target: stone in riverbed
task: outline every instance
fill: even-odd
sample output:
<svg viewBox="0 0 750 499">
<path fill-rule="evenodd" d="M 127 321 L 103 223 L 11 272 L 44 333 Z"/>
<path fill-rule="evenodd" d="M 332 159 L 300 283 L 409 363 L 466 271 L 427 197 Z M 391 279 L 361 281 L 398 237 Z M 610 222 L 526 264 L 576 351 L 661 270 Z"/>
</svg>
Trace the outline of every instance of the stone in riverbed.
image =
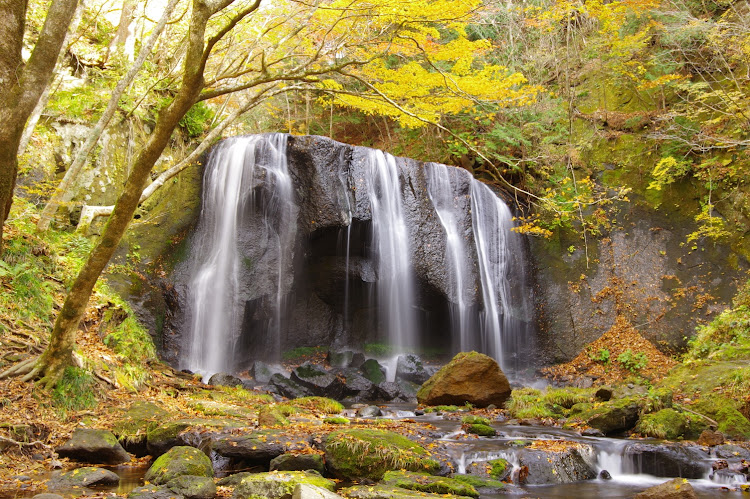
<svg viewBox="0 0 750 499">
<path fill-rule="evenodd" d="M 310 363 L 305 363 L 292 371 L 290 379 L 305 388 L 314 395 L 327 397 L 335 399 L 342 399 L 346 391 L 344 383 L 342 379 L 334 374 L 327 371 L 318 365 Z"/>
<path fill-rule="evenodd" d="M 114 434 L 106 430 L 86 429 L 79 428 L 74 431 L 71 439 L 56 449 L 59 456 L 68 458 L 79 461 L 97 464 L 118 464 L 130 461 L 130 456 L 120 444 Z"/>
<path fill-rule="evenodd" d="M 297 484 L 292 495 L 292 499 L 343 499 L 342 497 L 324 488 L 317 486 L 306 484 Z"/>
<path fill-rule="evenodd" d="M 366 378 L 376 385 L 380 384 L 385 381 L 385 370 L 382 366 L 377 360 L 373 359 L 366 359 L 359 368 L 365 378 Z"/>
<path fill-rule="evenodd" d="M 115 485 L 119 483 L 120 477 L 115 473 L 105 469 L 94 467 L 84 467 L 65 472 L 56 472 L 48 483 L 49 489 L 53 490 L 74 487 L 87 487 L 103 485 Z"/>
<path fill-rule="evenodd" d="M 676 478 L 667 482 L 649 488 L 635 496 L 635 499 L 696 499 L 698 497 L 693 488 L 687 480 L 682 478 Z"/>
<path fill-rule="evenodd" d="M 182 446 L 178 446 L 171 449 L 156 460 L 145 474 L 144 479 L 154 484 L 159 485 L 166 484 L 177 477 L 185 475 L 190 475 L 206 477 L 213 477 L 213 469 L 211 461 L 208 456 L 199 450 L 192 447 Z"/>
<path fill-rule="evenodd" d="M 243 385 L 243 381 L 235 376 L 227 373 L 216 373 L 210 377 L 207 384 L 215 386 L 240 387 Z"/>
<path fill-rule="evenodd" d="M 169 414 L 167 411 L 153 403 L 144 401 L 136 401 L 130 405 L 128 409 L 123 413 L 119 420 L 114 423 L 113 428 L 113 432 L 119 440 L 121 444 L 128 452 L 132 453 L 138 457 L 142 457 L 148 454 L 147 443 L 147 435 L 148 431 L 155 429 L 160 423 L 168 418 Z"/>
<path fill-rule="evenodd" d="M 323 474 L 325 470 L 325 465 L 322 456 L 318 454 L 300 454 L 286 453 L 272 459 L 270 463 L 270 471 L 303 471 L 312 470 L 317 472 Z"/>
<path fill-rule="evenodd" d="M 212 442 L 211 450 L 220 456 L 231 459 L 236 464 L 243 463 L 248 466 L 269 466 L 271 460 L 285 453 L 306 447 L 310 441 L 310 436 L 305 439 L 287 437 L 281 430 L 262 430 L 246 435 L 219 436 Z"/>
<path fill-rule="evenodd" d="M 185 499 L 211 499 L 216 496 L 217 488 L 212 478 L 202 476 L 183 475 L 175 478 L 166 483 L 166 487 L 175 493 L 185 497 Z"/>
<path fill-rule="evenodd" d="M 420 404 L 429 405 L 462 405 L 470 403 L 477 407 L 485 407 L 491 404 L 501 407 L 510 396 L 511 390 L 509 383 L 496 361 L 490 357 L 476 352 L 463 352 L 458 354 L 445 366 L 424 383 L 417 393 L 417 399 Z"/>
<path fill-rule="evenodd" d="M 416 354 L 407 354 L 398 357 L 397 362 L 396 374 L 395 376 L 396 380 L 402 380 L 411 382 L 420 385 L 426 382 L 434 372 L 431 372 L 426 369 L 421 359 Z"/>
<path fill-rule="evenodd" d="M 583 457 L 578 446 L 572 445 L 566 449 L 560 451 L 554 450 L 545 450 L 525 448 L 517 453 L 521 468 L 527 467 L 528 473 L 524 483 L 531 485 L 542 485 L 562 483 L 569 483 L 582 480 L 589 480 L 597 477 L 597 473 Z"/>
<path fill-rule="evenodd" d="M 305 387 L 293 380 L 286 377 L 279 373 L 276 373 L 271 376 L 269 384 L 274 391 L 280 395 L 292 399 L 300 398 L 313 395 L 313 393 Z"/>
<path fill-rule="evenodd" d="M 271 499 L 291 499 L 297 484 L 305 484 L 317 486 L 331 491 L 335 490 L 335 483 L 331 480 L 324 478 L 316 472 L 294 471 L 283 471 L 285 472 L 257 473 L 244 477 L 234 491 L 233 499 L 245 499 L 261 497 Z"/>
<path fill-rule="evenodd" d="M 137 487 L 128 494 L 128 499 L 186 499 L 181 495 L 177 494 L 165 486 L 149 485 L 145 486 Z"/>
</svg>

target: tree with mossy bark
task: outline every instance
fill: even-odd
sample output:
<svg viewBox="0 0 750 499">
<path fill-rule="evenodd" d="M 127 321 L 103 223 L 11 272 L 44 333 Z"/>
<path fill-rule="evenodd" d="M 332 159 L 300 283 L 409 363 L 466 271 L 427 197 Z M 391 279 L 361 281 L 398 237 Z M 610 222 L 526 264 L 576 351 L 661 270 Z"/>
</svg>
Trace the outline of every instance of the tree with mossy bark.
<svg viewBox="0 0 750 499">
<path fill-rule="evenodd" d="M 70 23 L 77 8 L 78 0 L 57 0 L 51 3 L 42 29 L 37 38 L 28 61 L 24 61 L 22 54 L 29 7 L 27 0 L 0 0 L 0 92 L 0 255 L 3 248 L 2 238 L 4 224 L 9 215 L 18 171 L 18 158 L 17 153 L 26 123 L 51 78 Z"/>
</svg>

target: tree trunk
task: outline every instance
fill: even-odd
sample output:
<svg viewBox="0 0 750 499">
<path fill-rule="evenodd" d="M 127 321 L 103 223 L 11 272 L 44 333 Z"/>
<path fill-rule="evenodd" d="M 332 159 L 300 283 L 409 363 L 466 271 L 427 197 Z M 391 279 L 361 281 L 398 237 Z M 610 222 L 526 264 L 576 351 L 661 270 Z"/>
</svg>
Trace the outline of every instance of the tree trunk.
<svg viewBox="0 0 750 499">
<path fill-rule="evenodd" d="M 108 48 L 108 52 L 113 52 L 117 54 L 124 54 L 129 62 L 134 61 L 134 42 L 135 20 L 135 12 L 137 5 L 136 0 L 123 0 L 120 19 L 118 24 L 118 28 Z"/>
<path fill-rule="evenodd" d="M 160 112 L 153 133 L 137 157 L 121 194 L 98 242 L 90 254 L 75 280 L 54 325 L 49 345 L 28 377 L 42 377 L 41 383 L 48 389 L 54 386 L 62 375 L 65 367 L 72 364 L 77 329 L 85 311 L 94 286 L 102 272 L 117 248 L 136 210 L 150 172 L 168 143 L 173 131 L 181 119 L 197 100 L 204 84 L 203 75 L 207 56 L 204 52 L 204 38 L 207 21 L 215 11 L 200 0 L 194 0 L 188 36 L 188 45 L 180 88 L 171 104 Z M 224 6 L 231 2 L 225 0 Z"/>
<path fill-rule="evenodd" d="M 50 199 L 44 207 L 37 225 L 37 230 L 46 231 L 49 227 L 50 223 L 58 208 L 62 204 L 70 201 L 73 196 L 73 186 L 80 172 L 97 143 L 101 135 L 117 110 L 120 98 L 140 70 L 164 28 L 172 11 L 177 4 L 177 0 L 170 0 L 163 13 L 159 22 L 142 48 L 137 60 L 124 76 L 120 79 L 110 98 L 106 109 L 90 133 Z"/>
<path fill-rule="evenodd" d="M 25 124 L 50 80 L 69 25 L 75 12 L 78 0 L 56 0 L 50 5 L 45 22 L 28 62 L 24 65 L 21 54 L 27 5 L 26 0 L 0 0 L 0 93 L 0 253 L 2 249 L 2 229 L 10 211 L 16 181 L 18 162 L 17 153 Z"/>
</svg>

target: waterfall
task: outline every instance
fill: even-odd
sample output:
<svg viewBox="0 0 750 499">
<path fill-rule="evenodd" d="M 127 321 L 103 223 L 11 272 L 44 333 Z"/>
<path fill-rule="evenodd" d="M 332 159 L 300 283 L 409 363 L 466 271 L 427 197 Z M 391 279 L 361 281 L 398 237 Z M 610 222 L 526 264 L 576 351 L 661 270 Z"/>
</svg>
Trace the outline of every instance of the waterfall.
<svg viewBox="0 0 750 499">
<path fill-rule="evenodd" d="M 467 295 L 470 291 L 466 289 L 468 271 L 467 266 L 467 254 L 464 236 L 461 232 L 457 216 L 459 212 L 457 201 L 458 195 L 455 188 L 456 178 L 459 174 L 469 175 L 466 171 L 440 164 L 431 163 L 425 166 L 428 176 L 427 186 L 428 194 L 446 235 L 446 246 L 445 265 L 448 271 L 449 285 L 449 294 L 452 329 L 458 333 L 458 344 L 461 351 L 467 351 L 473 347 L 470 328 L 470 320 L 467 309 L 470 299 Z"/>
<path fill-rule="evenodd" d="M 277 361 L 282 350 L 303 346 L 333 345 L 358 347 L 368 342 L 385 342 L 396 354 L 426 346 L 444 351 L 476 349 L 494 357 L 510 375 L 519 367 L 515 357 L 525 346 L 524 322 L 530 321 L 523 280 L 521 236 L 510 232 L 513 224 L 509 208 L 487 187 L 464 170 L 439 164 L 410 162 L 374 149 L 354 148 L 321 138 L 296 138 L 281 133 L 224 140 L 214 148 L 205 169 L 202 206 L 189 257 L 182 267 L 180 287 L 186 340 L 181 353 L 181 367 L 207 375 L 217 372 L 236 371 L 254 359 Z M 395 375 L 395 358 L 388 377 Z"/>
<path fill-rule="evenodd" d="M 380 327 L 384 327 L 390 344 L 400 352 L 409 347 L 414 347 L 416 343 L 416 320 L 413 312 L 415 292 L 409 258 L 410 253 L 408 229 L 405 218 L 401 194 L 401 183 L 399 179 L 399 169 L 395 157 L 378 150 L 369 150 L 367 157 L 367 189 L 372 215 L 372 246 L 375 251 L 373 257 L 377 264 L 378 272 L 377 295 Z"/>
<path fill-rule="evenodd" d="M 238 340 L 244 305 L 239 281 L 243 266 L 249 263 L 240 251 L 238 240 L 243 217 L 255 214 L 254 177 L 262 170 L 271 193 L 262 203 L 263 219 L 269 235 L 268 241 L 277 247 L 276 291 L 267 329 L 275 332 L 274 337 L 279 337 L 283 296 L 282 271 L 288 264 L 289 230 L 284 229 L 292 224 L 289 214 L 292 191 L 291 182 L 286 165 L 286 135 L 277 134 L 269 137 L 258 136 L 227 139 L 214 149 L 205 170 L 202 208 L 193 245 L 190 278 L 188 288 L 190 342 L 186 358 L 183 354 L 184 368 L 207 375 L 217 372 L 231 370 L 234 364 L 234 348 Z"/>
<path fill-rule="evenodd" d="M 479 269 L 483 302 L 483 310 L 480 316 L 480 332 L 481 350 L 496 359 L 504 371 L 516 371 L 519 367 L 513 358 L 521 351 L 525 343 L 525 332 L 520 326 L 520 322 L 513 317 L 513 299 L 511 285 L 511 277 L 514 273 L 519 280 L 523 279 L 522 267 L 520 272 L 512 264 L 513 254 L 519 255 L 522 250 L 518 236 L 511 231 L 513 224 L 511 212 L 505 203 L 499 198 L 483 183 L 473 180 L 471 186 L 471 207 L 472 223 Z M 525 303 L 521 300 L 521 308 L 525 307 Z"/>
</svg>

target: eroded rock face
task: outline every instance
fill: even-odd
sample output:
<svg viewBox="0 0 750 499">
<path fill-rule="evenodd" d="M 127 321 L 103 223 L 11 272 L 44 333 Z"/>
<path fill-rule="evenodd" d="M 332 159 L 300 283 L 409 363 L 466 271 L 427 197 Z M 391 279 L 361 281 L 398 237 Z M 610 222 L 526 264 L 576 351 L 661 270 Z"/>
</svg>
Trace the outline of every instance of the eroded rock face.
<svg viewBox="0 0 750 499">
<path fill-rule="evenodd" d="M 417 399 L 420 404 L 431 405 L 463 405 L 468 402 L 477 407 L 485 407 L 491 404 L 501 407 L 510 396 L 511 390 L 508 380 L 495 360 L 483 354 L 475 352 L 458 354 L 445 366 L 424 383 L 417 393 Z"/>
</svg>

